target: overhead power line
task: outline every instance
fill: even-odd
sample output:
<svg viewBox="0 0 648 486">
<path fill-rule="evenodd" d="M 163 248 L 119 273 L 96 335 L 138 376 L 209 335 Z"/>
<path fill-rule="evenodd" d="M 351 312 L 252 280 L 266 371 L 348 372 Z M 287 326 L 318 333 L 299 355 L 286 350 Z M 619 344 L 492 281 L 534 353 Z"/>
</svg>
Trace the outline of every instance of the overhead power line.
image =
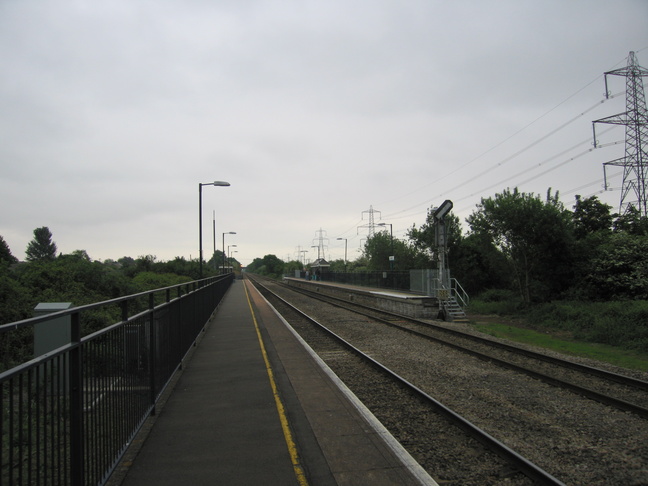
<svg viewBox="0 0 648 486">
<path fill-rule="evenodd" d="M 501 160 L 482 171 L 465 180 L 463 180 L 452 188 L 444 189 L 443 193 L 440 193 L 431 198 L 399 211 L 389 214 L 390 219 L 394 219 L 398 215 L 411 211 L 422 206 L 428 206 L 434 201 L 441 198 L 445 194 L 449 194 L 456 190 L 461 188 L 467 184 L 484 176 L 496 169 L 501 167 L 562 130 L 608 100 L 616 97 L 624 92 L 619 92 L 600 100 L 577 115 L 563 123 L 559 126 L 545 134 L 511 155 Z M 478 157 L 470 161 L 448 174 L 434 181 L 436 183 L 470 164 L 493 149 L 489 149 Z M 525 129 L 536 121 L 543 117 L 564 102 L 558 105 L 544 115 L 495 146 L 494 148 L 502 144 Z M 493 185 L 502 184 L 500 182 Z M 574 95 L 571 95 L 566 101 Z"/>
<path fill-rule="evenodd" d="M 425 206 L 425 214 L 430 205 L 435 201 L 459 189 L 463 189 L 466 184 L 484 176 L 506 164 L 568 126 L 607 101 L 617 97 L 626 92 L 626 98 L 628 89 L 611 95 L 608 91 L 606 81 L 606 96 L 572 118 L 566 121 L 556 128 L 548 132 L 518 151 L 492 165 L 478 174 L 472 176 L 451 188 L 445 189 L 438 194 L 419 203 L 389 214 L 389 219 L 398 220 L 422 214 L 421 208 Z M 508 137 L 476 157 L 457 167 L 449 173 L 413 191 L 409 190 L 409 195 L 431 185 L 438 185 L 440 181 L 458 172 L 519 134 L 591 85 L 601 77 L 598 77 L 542 115 Z M 584 141 L 549 158 L 511 176 L 507 176 L 503 179 L 482 189 L 482 192 L 529 173 L 529 171 L 539 168 L 574 149 L 588 142 Z M 595 150 L 591 148 L 573 156 L 526 179 L 518 184 L 525 184 L 562 167 Z M 603 179 L 579 187 L 575 189 L 561 192 L 561 197 L 602 182 Z M 597 143 L 594 148 L 600 149 L 607 146 L 619 144 L 623 142 L 616 141 L 603 144 Z M 478 191 L 472 191 L 470 195 L 462 197 L 453 197 L 453 201 L 460 201 L 474 196 Z M 614 74 L 623 70 L 614 70 L 604 74 Z M 601 189 L 591 195 L 602 193 L 606 189 Z M 638 85 L 643 93 L 643 86 L 640 81 Z M 608 132 L 614 128 L 607 128 L 603 133 Z M 648 144 L 643 143 L 644 151 Z"/>
</svg>

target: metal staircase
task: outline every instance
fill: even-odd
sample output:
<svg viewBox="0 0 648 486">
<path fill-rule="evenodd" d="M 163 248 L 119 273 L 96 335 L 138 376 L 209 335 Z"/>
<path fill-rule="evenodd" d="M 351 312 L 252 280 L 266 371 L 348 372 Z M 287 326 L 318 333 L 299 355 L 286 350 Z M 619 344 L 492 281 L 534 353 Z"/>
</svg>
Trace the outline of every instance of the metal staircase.
<svg viewBox="0 0 648 486">
<path fill-rule="evenodd" d="M 468 306 L 469 300 L 469 296 L 455 278 L 451 278 L 449 288 L 445 286 L 439 281 L 436 290 L 436 295 L 439 300 L 439 305 L 448 320 L 455 322 L 467 322 L 467 317 L 464 309 Z"/>
<path fill-rule="evenodd" d="M 454 322 L 458 322 L 467 321 L 467 317 L 465 312 L 463 308 L 456 299 L 451 295 L 447 300 L 443 302 L 443 307 L 447 317 Z"/>
</svg>

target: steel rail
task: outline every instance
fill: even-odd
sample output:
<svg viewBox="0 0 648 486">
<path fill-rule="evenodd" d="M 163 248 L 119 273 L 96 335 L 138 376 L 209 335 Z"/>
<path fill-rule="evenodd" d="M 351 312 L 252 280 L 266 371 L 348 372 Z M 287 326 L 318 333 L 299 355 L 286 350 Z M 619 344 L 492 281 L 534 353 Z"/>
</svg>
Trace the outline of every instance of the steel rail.
<svg viewBox="0 0 648 486">
<path fill-rule="evenodd" d="M 474 341 L 481 344 L 485 344 L 523 355 L 591 375 L 600 377 L 642 390 L 648 391 L 648 381 L 646 381 L 594 367 L 562 359 L 512 345 L 492 340 L 457 330 L 448 328 L 400 314 L 393 313 L 383 310 L 377 310 L 365 305 L 346 301 L 330 295 L 325 295 L 281 283 L 279 284 L 294 291 L 309 295 L 320 299 L 324 298 L 331 299 L 353 306 L 372 310 L 374 312 L 378 312 L 417 324 L 427 326 L 444 333 Z M 347 307 L 348 310 L 355 311 Z"/>
<path fill-rule="evenodd" d="M 294 312 L 310 322 L 335 340 L 358 356 L 367 361 L 374 367 L 389 376 L 401 385 L 427 401 L 438 412 L 446 417 L 476 440 L 514 466 L 526 476 L 539 484 L 546 485 L 565 486 L 565 484 L 544 470 L 486 432 L 426 393 L 419 388 L 366 354 L 334 332 L 275 293 L 256 279 L 250 278 L 253 283 L 262 287 Z"/>
<path fill-rule="evenodd" d="M 539 372 L 465 347 L 461 345 L 411 329 L 406 328 L 386 319 L 362 312 L 347 306 L 369 308 L 360 304 L 350 303 L 331 296 L 325 296 L 302 289 L 297 290 L 291 286 L 286 287 L 307 296 L 364 316 L 419 337 L 430 340 L 508 369 L 525 374 L 551 385 L 570 390 L 580 395 L 621 410 L 633 413 L 648 420 L 648 408 L 598 392 L 594 390 L 557 378 Z M 512 352 L 599 377 L 648 391 L 648 383 L 640 380 L 599 369 L 563 360 L 513 346 L 493 341 L 428 323 L 400 315 L 381 310 L 370 309 L 374 312 L 382 313 L 428 327 L 432 327 L 436 330 L 447 331 L 456 336 L 470 339 L 481 344 L 492 345 Z M 627 378 L 629 382 L 618 380 L 619 377 Z M 327 299 L 332 299 L 341 303 L 331 302 Z"/>
</svg>

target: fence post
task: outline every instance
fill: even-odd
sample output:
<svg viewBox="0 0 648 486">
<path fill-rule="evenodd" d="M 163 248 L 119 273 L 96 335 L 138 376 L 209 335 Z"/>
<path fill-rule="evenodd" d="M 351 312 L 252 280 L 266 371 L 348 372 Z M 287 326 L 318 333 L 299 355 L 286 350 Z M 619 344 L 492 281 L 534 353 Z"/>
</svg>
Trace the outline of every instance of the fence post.
<svg viewBox="0 0 648 486">
<path fill-rule="evenodd" d="M 69 391 L 70 403 L 69 407 L 70 419 L 70 478 L 72 486 L 82 486 L 84 483 L 84 451 L 83 428 L 83 391 L 82 358 L 80 320 L 79 312 L 76 312 L 71 315 L 71 348 L 69 358 L 69 382 L 70 386 Z"/>
</svg>

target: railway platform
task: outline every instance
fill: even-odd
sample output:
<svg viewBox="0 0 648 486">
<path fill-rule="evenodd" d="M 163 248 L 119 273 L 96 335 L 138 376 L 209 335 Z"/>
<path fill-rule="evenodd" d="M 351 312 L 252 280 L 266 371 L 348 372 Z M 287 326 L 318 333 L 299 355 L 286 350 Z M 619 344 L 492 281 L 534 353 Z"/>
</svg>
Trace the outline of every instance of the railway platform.
<svg viewBox="0 0 648 486">
<path fill-rule="evenodd" d="M 334 282 L 305 280 L 300 278 L 284 277 L 284 282 L 290 286 L 316 292 L 384 310 L 416 318 L 437 318 L 439 313 L 439 303 L 437 298 L 412 292 L 408 292 L 400 290 L 372 288 Z"/>
<path fill-rule="evenodd" d="M 407 453 L 278 315 L 247 280 L 235 280 L 210 322 L 167 397 L 136 439 L 109 481 L 109 486 L 174 485 L 182 484 L 201 485 L 340 485 L 433 485 L 437 484 Z"/>
</svg>

